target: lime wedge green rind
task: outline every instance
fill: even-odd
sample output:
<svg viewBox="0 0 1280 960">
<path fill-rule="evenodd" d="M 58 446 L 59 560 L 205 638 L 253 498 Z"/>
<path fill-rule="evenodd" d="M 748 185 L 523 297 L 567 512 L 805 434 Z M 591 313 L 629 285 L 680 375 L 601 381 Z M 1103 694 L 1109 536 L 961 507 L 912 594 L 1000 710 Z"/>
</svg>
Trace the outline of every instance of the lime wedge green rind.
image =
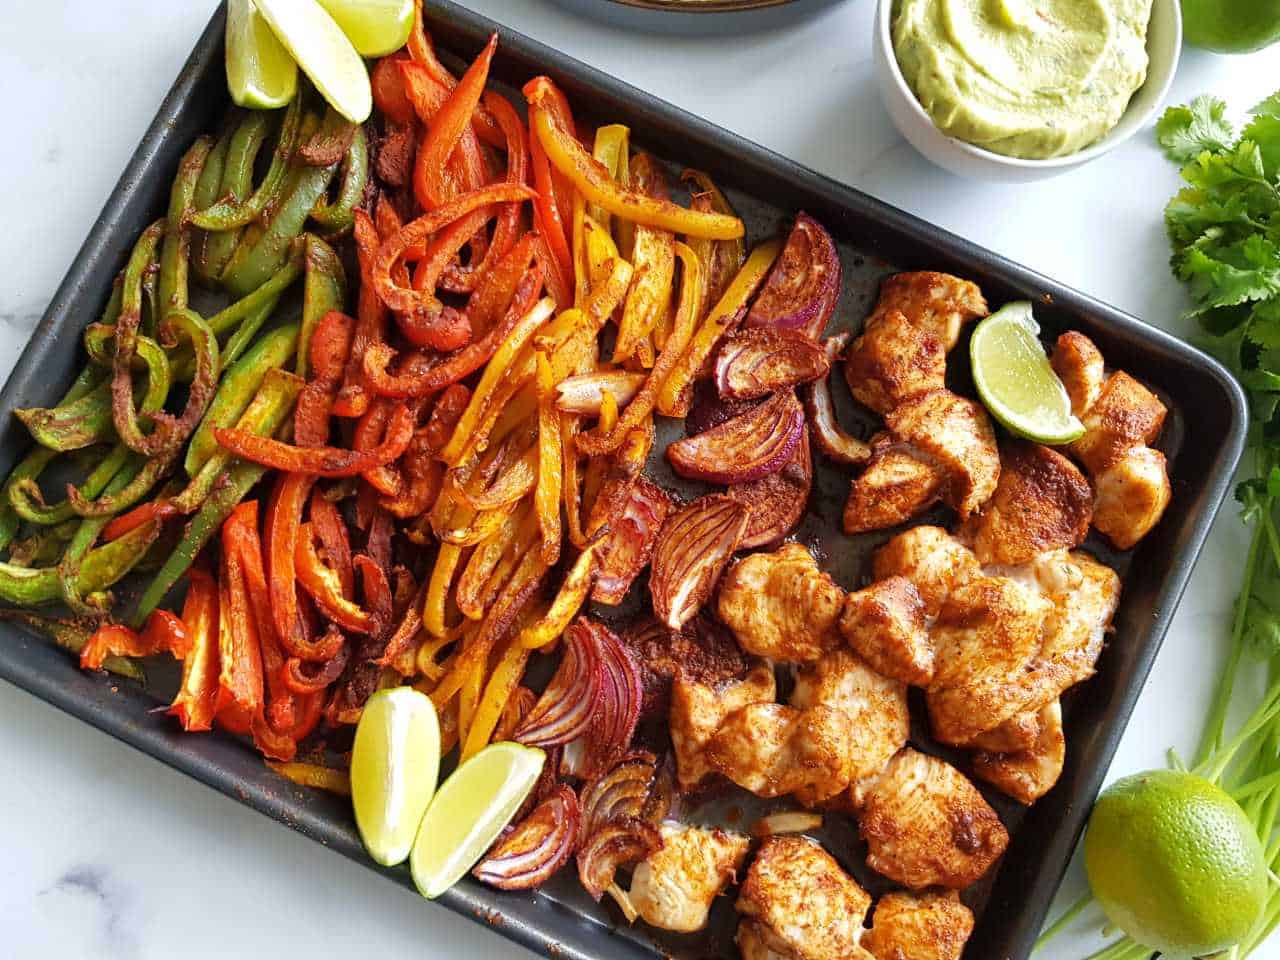
<svg viewBox="0 0 1280 960">
<path fill-rule="evenodd" d="M 253 0 L 254 4 L 281 42 L 328 103 L 351 123 L 364 123 L 372 112 L 372 95 L 368 71 L 362 59 L 333 18 L 316 0 Z"/>
<path fill-rule="evenodd" d="M 381 57 L 399 50 L 407 42 L 414 19 L 414 0 L 319 0 L 320 4 L 330 14 L 352 43 L 358 53 L 367 58 Z"/>
<path fill-rule="evenodd" d="M 421 822 L 410 858 L 411 871 L 417 890 L 428 899 L 436 899 L 464 876 L 487 851 L 535 786 L 545 761 L 544 751 L 509 742 L 490 744 L 465 762 L 441 785 Z"/>
<path fill-rule="evenodd" d="M 226 28 L 226 68 L 229 92 L 236 105 L 251 109 L 275 109 L 290 103 L 297 92 L 297 64 L 253 5 L 253 0 L 228 0 Z"/>
<path fill-rule="evenodd" d="M 979 323 L 969 344 L 973 376 L 980 398 L 994 418 L 1015 435 L 1050 445 L 1069 443 L 1084 434 L 1084 425 L 1072 414 L 1070 397 L 1054 371 L 1038 337 L 1039 331 L 1029 301 L 1009 303 Z"/>
<path fill-rule="evenodd" d="M 440 755 L 440 738 L 437 714 L 430 698 L 408 686 L 377 691 L 365 705 L 355 734 L 350 771 L 353 805 L 357 826 L 367 851 L 377 863 L 391 867 L 404 861 L 410 854 L 420 823 L 434 795 L 438 779 Z"/>
</svg>

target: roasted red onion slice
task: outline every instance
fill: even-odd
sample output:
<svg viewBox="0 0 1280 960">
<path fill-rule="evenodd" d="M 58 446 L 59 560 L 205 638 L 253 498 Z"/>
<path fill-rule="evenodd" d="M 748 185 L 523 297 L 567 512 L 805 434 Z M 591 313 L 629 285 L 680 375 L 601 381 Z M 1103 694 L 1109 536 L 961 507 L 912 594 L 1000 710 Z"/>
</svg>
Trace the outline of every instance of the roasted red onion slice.
<svg viewBox="0 0 1280 960">
<path fill-rule="evenodd" d="M 488 885 L 507 890 L 527 890 L 539 887 L 567 862 L 574 852 L 579 836 L 581 820 L 579 801 L 571 787 L 561 783 L 554 792 L 491 848 L 487 856 L 471 871 L 475 877 Z"/>
<path fill-rule="evenodd" d="M 579 619 L 568 627 L 564 635 L 564 654 L 555 674 L 532 709 L 512 734 L 512 739 L 529 746 L 548 747 L 565 744 L 583 735 L 587 730 L 596 712 L 602 689 L 602 656 L 596 633 Z"/>
<path fill-rule="evenodd" d="M 741 503 L 749 509 L 749 519 L 739 549 L 750 549 L 778 542 L 791 532 L 802 518 L 809 499 L 812 482 L 812 466 L 808 434 L 804 434 L 791 460 L 778 472 L 752 482 L 730 486 L 725 494 Z"/>
<path fill-rule="evenodd" d="M 700 379 L 695 382 L 691 407 L 685 421 L 686 436 L 693 436 L 702 433 L 758 406 L 758 401 L 729 400 L 720 396 L 712 380 Z"/>
<path fill-rule="evenodd" d="M 599 415 L 605 390 L 612 393 L 620 409 L 632 400 L 647 379 L 648 374 L 623 371 L 606 371 L 567 377 L 556 386 L 556 406 L 560 411 L 593 416 Z"/>
<path fill-rule="evenodd" d="M 749 519 L 749 510 L 733 498 L 723 495 L 709 495 L 697 499 L 669 516 L 660 533 L 651 564 L 650 587 L 654 613 L 667 626 L 678 630 L 695 615 L 714 589 L 729 559 L 740 543 Z"/>
<path fill-rule="evenodd" d="M 831 361 L 822 347 L 803 333 L 765 328 L 743 328 L 730 335 L 719 349 L 715 366 L 715 382 L 721 396 L 730 399 L 756 399 L 825 377 L 829 373 Z"/>
<path fill-rule="evenodd" d="M 624 504 L 612 513 L 607 538 L 598 552 L 599 560 L 592 600 L 609 605 L 617 605 L 621 603 L 635 579 L 648 564 L 659 532 L 672 507 L 672 497 L 645 477 L 639 477 L 629 485 L 628 495 Z"/>
<path fill-rule="evenodd" d="M 593 631 L 600 657 L 600 690 L 585 733 L 566 745 L 561 763 L 562 774 L 590 780 L 609 769 L 628 749 L 638 721 L 643 694 L 639 667 L 628 649 L 610 629 L 587 617 L 581 616 L 569 627 Z"/>
<path fill-rule="evenodd" d="M 775 472 L 790 460 L 804 430 L 804 412 L 792 391 L 784 391 L 759 406 L 700 434 L 671 443 L 665 453 L 676 472 L 686 477 L 711 483 L 732 484 L 755 480 Z"/>
<path fill-rule="evenodd" d="M 839 295 L 841 271 L 839 255 L 831 236 L 815 219 L 801 212 L 784 248 L 746 318 L 745 326 L 799 331 L 816 340 L 822 333 L 835 307 Z"/>
<path fill-rule="evenodd" d="M 837 421 L 830 389 L 829 377 L 824 376 L 802 388 L 804 400 L 813 438 L 824 455 L 837 462 L 852 465 L 859 465 L 867 462 L 870 457 L 870 448 L 866 443 L 851 436 L 843 430 Z M 830 363 L 834 364 L 842 352 L 850 336 L 846 332 L 826 339 L 822 345 Z"/>
<path fill-rule="evenodd" d="M 581 798 L 583 834 L 589 837 L 610 821 L 626 817 L 651 819 L 643 816 L 657 770 L 657 761 L 653 754 L 643 751 L 634 751 L 624 756 L 619 763 L 583 787 Z"/>
<path fill-rule="evenodd" d="M 617 869 L 644 859 L 661 848 L 663 841 L 656 827 L 641 819 L 628 817 L 605 824 L 587 838 L 577 854 L 577 865 L 580 882 L 589 895 L 598 902 L 613 882 Z"/>
</svg>

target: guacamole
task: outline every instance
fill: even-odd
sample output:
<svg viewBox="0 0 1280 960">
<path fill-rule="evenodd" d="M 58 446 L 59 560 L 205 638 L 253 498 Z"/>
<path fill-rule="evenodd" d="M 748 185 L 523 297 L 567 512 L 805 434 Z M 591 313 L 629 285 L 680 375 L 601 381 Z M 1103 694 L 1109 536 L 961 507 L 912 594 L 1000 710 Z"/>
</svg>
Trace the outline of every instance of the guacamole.
<svg viewBox="0 0 1280 960">
<path fill-rule="evenodd" d="M 1099 139 L 1117 123 L 1135 91 L 1144 83 L 1148 64 L 1145 41 L 1153 0 L 897 0 L 893 25 L 894 49 L 905 79 L 928 114 L 944 133 L 995 152 L 1019 158 L 1042 159 L 1071 154 Z"/>
</svg>

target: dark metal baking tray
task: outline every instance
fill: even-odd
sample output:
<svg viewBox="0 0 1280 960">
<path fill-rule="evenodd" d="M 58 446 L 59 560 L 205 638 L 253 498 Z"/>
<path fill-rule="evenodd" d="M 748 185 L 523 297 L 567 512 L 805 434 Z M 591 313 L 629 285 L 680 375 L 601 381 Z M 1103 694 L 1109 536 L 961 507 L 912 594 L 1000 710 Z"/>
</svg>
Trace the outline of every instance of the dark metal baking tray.
<svg viewBox="0 0 1280 960">
<path fill-rule="evenodd" d="M 1161 444 L 1172 464 L 1174 496 L 1170 513 L 1129 559 L 1123 601 L 1096 677 L 1073 691 L 1066 702 L 1067 765 L 1056 789 L 1025 813 L 997 799 L 1014 839 L 998 870 L 974 901 L 980 921 L 966 956 L 991 960 L 1026 958 L 1218 508 L 1243 448 L 1247 416 L 1243 393 L 1224 368 L 1182 342 L 1121 312 L 772 153 L 452 3 L 427 0 L 429 28 L 446 58 L 470 60 L 493 29 L 502 35 L 493 77 L 516 86 L 538 72 L 552 75 L 586 117 L 629 124 L 636 143 L 668 161 L 706 169 L 729 190 L 756 238 L 776 231 L 795 210 L 805 209 L 826 225 L 839 240 L 846 273 L 845 288 L 834 326 L 857 326 L 874 297 L 877 279 L 892 269 L 940 269 L 975 280 L 993 303 L 1032 298 L 1046 335 L 1077 328 L 1096 340 L 1111 364 L 1136 375 L 1161 393 L 1172 411 Z M 31 442 L 11 410 L 54 402 L 79 365 L 79 334 L 98 311 L 138 232 L 164 209 L 167 189 L 182 153 L 195 136 L 214 127 L 226 106 L 220 9 L 209 24 L 57 292 L 0 396 L 0 475 L 7 473 Z M 345 801 L 281 781 L 236 739 L 220 735 L 188 736 L 152 710 L 158 696 L 132 684 L 81 672 L 69 657 L 38 637 L 7 624 L 0 627 L 0 676 L 354 860 L 378 869 L 365 857 Z M 628 929 L 615 912 L 592 903 L 567 875 L 538 895 L 504 894 L 465 880 L 440 902 L 547 956 L 636 958 L 725 956 L 732 918 L 731 898 L 721 898 L 712 932 L 699 938 L 653 937 L 644 928 Z M 821 543 L 836 568 L 848 568 L 868 547 L 838 535 L 838 505 L 844 489 L 819 478 L 806 534 Z M 866 879 L 852 828 L 827 839 L 844 865 Z M 409 886 L 406 869 L 378 871 Z"/>
</svg>

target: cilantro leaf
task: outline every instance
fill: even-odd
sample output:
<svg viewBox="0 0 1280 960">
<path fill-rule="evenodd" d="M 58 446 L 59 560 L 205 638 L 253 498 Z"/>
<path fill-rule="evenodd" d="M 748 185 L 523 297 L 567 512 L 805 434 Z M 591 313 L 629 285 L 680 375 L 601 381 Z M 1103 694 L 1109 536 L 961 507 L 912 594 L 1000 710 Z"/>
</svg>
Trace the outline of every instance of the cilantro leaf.
<svg viewBox="0 0 1280 960">
<path fill-rule="evenodd" d="M 1170 160 L 1179 163 L 1186 163 L 1205 151 L 1226 151 L 1234 138 L 1233 128 L 1225 116 L 1226 104 L 1220 99 L 1208 96 L 1197 97 L 1189 106 L 1179 106 L 1168 108 L 1156 125 L 1156 137 Z"/>
<path fill-rule="evenodd" d="M 1280 113 L 1255 116 L 1242 132 L 1242 136 L 1249 142 L 1255 145 L 1261 158 L 1265 177 L 1274 183 L 1280 172 Z M 1275 108 L 1280 112 L 1280 104 Z"/>
<path fill-rule="evenodd" d="M 1267 116 L 1280 118 L 1280 90 L 1260 102 L 1250 109 L 1249 113 L 1255 117 L 1260 117 Z"/>
<path fill-rule="evenodd" d="M 1280 296 L 1280 254 L 1273 243 L 1255 233 L 1243 242 L 1224 246 L 1212 242 L 1195 244 L 1187 249 L 1177 265 L 1178 277 L 1190 283 L 1192 296 L 1202 308 L 1228 306 Z"/>
</svg>

